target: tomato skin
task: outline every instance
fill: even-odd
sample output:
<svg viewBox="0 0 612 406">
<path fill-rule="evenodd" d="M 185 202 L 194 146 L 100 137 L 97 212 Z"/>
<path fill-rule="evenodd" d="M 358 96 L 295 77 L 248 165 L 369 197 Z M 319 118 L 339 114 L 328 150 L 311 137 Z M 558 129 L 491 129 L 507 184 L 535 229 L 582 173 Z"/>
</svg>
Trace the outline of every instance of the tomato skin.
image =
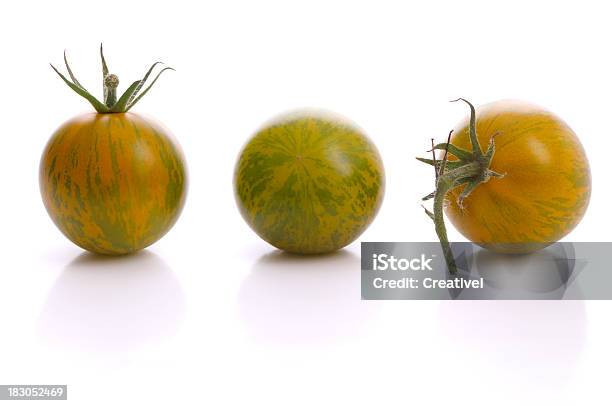
<svg viewBox="0 0 612 406">
<path fill-rule="evenodd" d="M 496 133 L 496 151 L 491 164 L 491 170 L 506 175 L 500 179 L 492 178 L 486 183 L 479 185 L 465 200 L 463 209 L 458 207 L 456 200 L 463 187 L 456 188 L 447 194 L 446 215 L 459 232 L 471 241 L 498 252 L 513 253 L 528 253 L 542 248 L 563 238 L 580 222 L 587 208 L 591 192 L 591 178 L 588 160 L 580 141 L 568 125 L 555 115 L 537 106 L 519 101 L 502 100 L 485 105 L 477 109 L 476 118 L 477 135 L 482 149 L 486 150 L 491 137 Z M 469 120 L 465 119 L 455 127 L 450 143 L 471 151 L 468 129 Z"/>
<path fill-rule="evenodd" d="M 132 113 L 99 114 L 91 113 L 78 116 L 66 122 L 54 133 L 43 152 L 39 173 L 40 190 L 46 209 L 54 222 L 64 235 L 77 245 L 91 252 L 109 255 L 127 254 L 145 248 L 159 239 L 173 226 L 179 216 L 185 201 L 187 186 L 186 167 L 181 149 L 166 129 L 157 123 Z"/>
</svg>

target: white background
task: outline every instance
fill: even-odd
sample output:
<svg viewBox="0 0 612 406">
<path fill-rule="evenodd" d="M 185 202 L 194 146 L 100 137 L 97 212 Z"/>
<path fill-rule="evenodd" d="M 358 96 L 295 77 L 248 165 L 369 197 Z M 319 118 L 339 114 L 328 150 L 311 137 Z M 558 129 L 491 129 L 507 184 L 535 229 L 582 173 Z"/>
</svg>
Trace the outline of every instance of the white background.
<svg viewBox="0 0 612 406">
<path fill-rule="evenodd" d="M 489 405 L 522 404 L 609 404 L 609 370 L 611 350 L 610 302 L 361 302 L 359 292 L 359 242 L 330 257 L 294 260 L 279 254 L 249 230 L 234 206 L 231 173 L 240 147 L 262 122 L 287 109 L 305 106 L 329 108 L 355 120 L 373 139 L 383 156 L 387 175 L 387 194 L 378 217 L 360 241 L 435 241 L 434 229 L 419 207 L 418 198 L 432 190 L 432 171 L 412 158 L 425 152 L 432 136 L 440 140 L 466 113 L 466 107 L 446 101 L 463 96 L 478 104 L 502 98 L 520 98 L 542 105 L 562 116 L 579 135 L 590 159 L 593 175 L 593 194 L 587 215 L 568 240 L 601 242 L 609 238 L 609 169 L 612 56 L 610 14 L 605 2 L 467 1 L 376 2 L 340 1 L 227 1 L 175 2 L 22 1 L 5 3 L 0 15 L 1 215 L 0 324 L 0 384 L 68 383 L 71 405 L 141 404 L 278 405 L 401 404 Z M 157 118 L 172 130 L 184 148 L 190 170 L 190 195 L 180 221 L 162 241 L 134 257 L 102 261 L 85 254 L 62 236 L 49 219 L 39 197 L 37 174 L 40 153 L 54 129 L 68 118 L 92 109 L 57 78 L 47 63 L 61 64 L 65 47 L 79 80 L 99 96 L 101 77 L 98 55 L 99 41 L 104 41 L 110 68 L 126 84 L 138 78 L 158 58 L 178 69 L 165 75 L 133 111 Z M 451 239 L 462 239 L 453 229 Z"/>
</svg>

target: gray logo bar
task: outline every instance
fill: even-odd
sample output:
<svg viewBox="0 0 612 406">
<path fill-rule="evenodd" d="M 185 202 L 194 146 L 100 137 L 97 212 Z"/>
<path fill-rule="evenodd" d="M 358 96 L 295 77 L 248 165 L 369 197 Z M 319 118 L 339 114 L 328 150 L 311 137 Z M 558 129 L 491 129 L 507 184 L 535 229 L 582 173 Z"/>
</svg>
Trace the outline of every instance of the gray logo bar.
<svg viewBox="0 0 612 406">
<path fill-rule="evenodd" d="M 612 299 L 612 270 L 610 264 L 611 243 L 603 242 L 555 243 L 546 248 L 531 254 L 519 255 L 498 254 L 471 243 L 452 243 L 451 247 L 458 267 L 457 274 L 449 274 L 440 245 L 436 242 L 363 242 L 361 246 L 361 289 L 362 299 L 369 300 L 543 300 Z"/>
</svg>

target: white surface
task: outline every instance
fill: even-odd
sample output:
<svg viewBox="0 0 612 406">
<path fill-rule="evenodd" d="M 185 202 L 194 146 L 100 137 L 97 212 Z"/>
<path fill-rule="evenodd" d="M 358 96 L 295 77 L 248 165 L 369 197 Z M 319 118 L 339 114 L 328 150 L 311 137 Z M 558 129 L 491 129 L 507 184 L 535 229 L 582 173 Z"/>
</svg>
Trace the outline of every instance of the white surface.
<svg viewBox="0 0 612 406">
<path fill-rule="evenodd" d="M 592 164 L 594 190 L 588 214 L 568 240 L 609 240 L 609 181 L 604 178 L 609 166 L 612 58 L 610 15 L 606 2 L 575 3 L 520 1 L 335 2 L 305 1 L 130 2 L 6 2 L 0 15 L 2 144 L 0 212 L 2 259 L 0 274 L 0 383 L 69 384 L 69 405 L 140 404 L 283 405 L 393 404 L 496 405 L 515 404 L 609 404 L 609 368 L 612 352 L 609 302 L 445 302 L 360 302 L 359 297 L 359 243 L 330 258 L 297 261 L 281 256 L 249 230 L 234 207 L 231 178 L 239 147 L 260 124 L 281 111 L 302 106 L 326 107 L 354 119 L 376 141 L 387 168 L 387 193 L 380 215 L 360 240 L 378 241 L 435 240 L 434 230 L 418 204 L 418 198 L 432 189 L 431 170 L 413 159 L 428 147 L 430 136 L 442 140 L 467 109 L 446 101 L 461 96 L 479 104 L 501 98 L 520 98 L 544 105 L 564 118 L 580 136 Z M 97 47 L 103 40 L 110 68 L 126 84 L 140 77 L 152 62 L 160 58 L 178 69 L 164 76 L 134 110 L 155 117 L 172 129 L 186 151 L 191 177 L 189 200 L 178 224 L 161 242 L 134 258 L 95 262 L 64 238 L 48 218 L 39 197 L 37 175 L 39 155 L 53 130 L 73 115 L 91 109 L 57 78 L 46 62 L 61 65 L 64 46 L 80 81 L 99 93 L 100 75 Z"/>
</svg>

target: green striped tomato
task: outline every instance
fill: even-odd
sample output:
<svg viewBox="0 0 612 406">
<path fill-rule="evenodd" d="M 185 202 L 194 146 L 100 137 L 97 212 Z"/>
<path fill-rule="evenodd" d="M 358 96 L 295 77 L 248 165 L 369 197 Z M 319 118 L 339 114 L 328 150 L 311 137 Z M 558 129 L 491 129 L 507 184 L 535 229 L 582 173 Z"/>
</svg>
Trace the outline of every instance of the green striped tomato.
<svg viewBox="0 0 612 406">
<path fill-rule="evenodd" d="M 53 134 L 42 155 L 39 174 L 41 194 L 48 213 L 63 234 L 80 247 L 96 253 L 113 255 L 126 254 L 145 248 L 159 239 L 171 228 L 178 218 L 184 204 L 187 186 L 185 162 L 180 148 L 167 130 L 157 123 L 132 113 L 101 114 L 91 113 L 75 117 L 64 124 Z"/>
<path fill-rule="evenodd" d="M 282 115 L 265 126 L 252 137 L 240 153 L 235 169 L 234 186 L 237 205 L 242 215 L 251 228 L 262 238 L 275 247 L 290 252 L 304 254 L 328 253 L 339 249 L 355 240 L 372 222 L 382 203 L 384 191 L 384 171 L 382 161 L 375 146 L 360 129 L 345 119 L 333 114 L 317 111 L 300 111 Z"/>
</svg>

